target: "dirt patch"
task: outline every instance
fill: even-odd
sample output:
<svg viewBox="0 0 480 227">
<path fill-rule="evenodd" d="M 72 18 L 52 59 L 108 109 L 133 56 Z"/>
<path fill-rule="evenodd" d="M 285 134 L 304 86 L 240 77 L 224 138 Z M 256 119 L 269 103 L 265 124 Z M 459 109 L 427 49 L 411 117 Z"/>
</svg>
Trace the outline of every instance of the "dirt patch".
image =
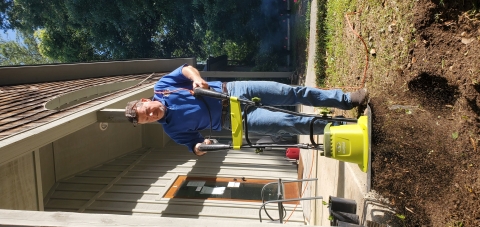
<svg viewBox="0 0 480 227">
<path fill-rule="evenodd" d="M 399 68 L 389 69 L 394 72 L 388 75 L 388 86 L 379 82 L 368 89 L 375 90 L 371 103 L 374 115 L 373 120 L 372 169 L 373 175 L 372 188 L 390 200 L 393 207 L 406 218 L 392 221 L 409 226 L 480 226 L 480 56 L 480 17 L 478 0 L 450 1 L 445 0 L 435 1 L 421 0 L 416 3 L 413 21 L 415 30 L 412 34 L 412 41 L 408 46 L 408 54 L 406 60 L 402 60 Z"/>
<path fill-rule="evenodd" d="M 327 32 L 319 37 L 327 39 L 328 45 L 319 47 L 318 51 L 325 51 L 327 81 L 319 86 L 330 88 L 341 88 L 347 91 L 359 88 L 365 78 L 370 95 L 370 104 L 373 111 L 372 154 L 372 189 L 387 199 L 395 212 L 387 223 L 393 226 L 480 226 L 480 56 L 480 2 L 476 0 L 422 0 L 412 1 L 383 0 L 355 2 L 347 1 L 320 1 L 327 6 L 327 18 L 325 22 Z M 350 116 L 357 114 L 349 110 L 340 114 Z M 352 28 L 362 36 L 365 46 L 356 35 Z M 368 70 L 363 74 L 368 57 Z"/>
</svg>

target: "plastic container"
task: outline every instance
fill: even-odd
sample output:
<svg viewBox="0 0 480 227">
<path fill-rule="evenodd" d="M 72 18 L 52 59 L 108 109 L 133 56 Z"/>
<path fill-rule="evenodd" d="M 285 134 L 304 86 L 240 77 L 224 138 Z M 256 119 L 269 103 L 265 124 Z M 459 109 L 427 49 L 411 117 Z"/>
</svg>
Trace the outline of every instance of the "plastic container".
<svg viewBox="0 0 480 227">
<path fill-rule="evenodd" d="M 300 149 L 298 148 L 288 148 L 286 151 L 286 157 L 288 157 L 290 159 L 294 159 L 298 160 L 299 159 Z"/>
</svg>

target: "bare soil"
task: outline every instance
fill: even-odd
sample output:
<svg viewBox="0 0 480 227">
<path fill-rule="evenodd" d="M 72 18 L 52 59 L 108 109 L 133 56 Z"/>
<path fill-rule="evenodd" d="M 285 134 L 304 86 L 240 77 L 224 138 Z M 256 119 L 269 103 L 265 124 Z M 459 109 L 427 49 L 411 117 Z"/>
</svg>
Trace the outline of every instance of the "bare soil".
<svg viewBox="0 0 480 227">
<path fill-rule="evenodd" d="M 479 146 L 480 132 L 480 13 L 471 9 L 476 3 L 476 10 L 480 7 L 478 0 L 452 1 L 439 1 L 419 0 L 415 7 L 413 42 L 409 47 L 408 61 L 392 75 L 393 86 L 382 89 L 370 100 L 373 111 L 373 136 L 372 153 L 373 189 L 390 200 L 391 204 L 405 219 L 396 222 L 408 226 L 480 226 L 480 150 Z"/>
<path fill-rule="evenodd" d="M 367 84 L 370 94 L 370 105 L 373 111 L 372 172 L 372 189 L 389 200 L 389 205 L 397 212 L 386 224 L 394 226 L 480 226 L 480 17 L 480 2 L 476 0 L 425 0 L 407 1 L 381 0 L 380 7 L 366 3 L 359 4 L 357 10 L 365 10 L 360 14 L 352 16 L 352 23 L 354 27 L 366 41 L 369 50 L 375 49 L 376 53 L 370 56 Z M 346 46 L 346 56 L 332 56 L 339 59 L 333 67 L 344 76 L 340 78 L 342 85 L 359 86 L 361 79 L 361 74 L 365 65 L 365 51 L 362 45 L 350 30 L 346 22 L 342 44 Z M 326 87 L 335 87 L 339 82 L 327 82 Z"/>
</svg>

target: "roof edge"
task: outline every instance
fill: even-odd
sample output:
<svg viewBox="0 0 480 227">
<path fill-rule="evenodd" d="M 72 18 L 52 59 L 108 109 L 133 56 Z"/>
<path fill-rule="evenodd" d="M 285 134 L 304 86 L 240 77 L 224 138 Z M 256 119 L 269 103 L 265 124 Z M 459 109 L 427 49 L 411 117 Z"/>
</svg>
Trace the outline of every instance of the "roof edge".
<svg viewBox="0 0 480 227">
<path fill-rule="evenodd" d="M 125 102 L 130 99 L 144 97 L 146 92 L 150 95 L 152 84 L 146 84 L 136 88 L 128 93 L 104 102 L 76 111 L 45 124 L 40 125 L 34 128 L 0 139 L 0 166 L 6 163 L 54 141 L 96 122 L 97 122 L 97 111 L 118 102 Z"/>
<path fill-rule="evenodd" d="M 176 58 L 174 59 L 147 59 L 143 60 L 113 61 L 85 63 L 62 64 L 42 65 L 16 66 L 0 67 L 0 86 L 26 84 L 48 82 L 63 81 L 111 76 L 138 74 L 160 72 L 167 72 L 172 71 L 185 63 L 196 66 L 196 58 Z"/>
</svg>

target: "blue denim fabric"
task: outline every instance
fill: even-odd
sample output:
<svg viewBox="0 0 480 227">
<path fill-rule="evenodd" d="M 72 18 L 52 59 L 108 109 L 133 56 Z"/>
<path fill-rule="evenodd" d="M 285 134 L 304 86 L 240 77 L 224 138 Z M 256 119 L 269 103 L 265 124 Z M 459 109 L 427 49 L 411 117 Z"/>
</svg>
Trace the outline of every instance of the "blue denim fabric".
<svg viewBox="0 0 480 227">
<path fill-rule="evenodd" d="M 272 106 L 281 106 L 301 104 L 310 106 L 321 107 L 332 107 L 347 110 L 352 108 L 350 97 L 350 93 L 345 93 L 341 90 L 337 89 L 333 90 L 323 90 L 315 88 L 299 86 L 295 87 L 275 82 L 265 81 L 238 81 L 227 83 L 227 88 L 229 95 L 243 99 L 251 100 L 254 97 L 259 97 L 262 104 Z M 298 135 L 310 135 L 310 122 L 313 117 L 298 116 L 280 112 L 276 112 L 260 108 L 253 108 L 247 116 L 248 131 L 262 134 L 273 135 L 283 134 Z M 321 120 L 316 120 L 314 127 L 314 134 L 323 134 L 324 128 L 328 122 Z M 224 128 L 230 128 L 229 118 L 224 124 Z"/>
</svg>

